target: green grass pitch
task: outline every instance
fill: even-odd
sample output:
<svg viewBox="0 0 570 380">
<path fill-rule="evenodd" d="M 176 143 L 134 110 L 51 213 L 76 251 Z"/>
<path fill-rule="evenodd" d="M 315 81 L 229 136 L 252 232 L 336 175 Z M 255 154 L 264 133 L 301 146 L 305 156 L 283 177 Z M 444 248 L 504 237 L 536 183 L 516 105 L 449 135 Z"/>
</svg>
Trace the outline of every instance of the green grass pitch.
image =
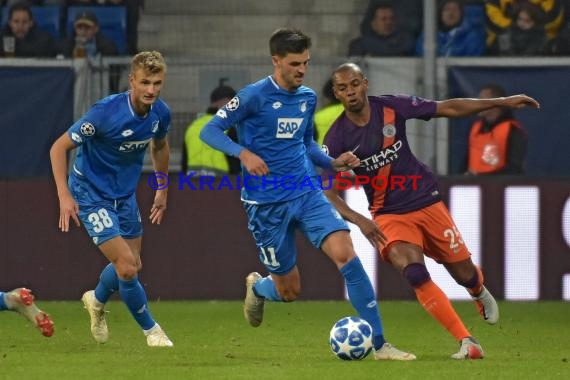
<svg viewBox="0 0 570 380">
<path fill-rule="evenodd" d="M 374 361 L 371 356 L 360 362 L 345 362 L 335 358 L 328 347 L 329 330 L 337 319 L 355 313 L 348 302 L 322 302 L 310 301 L 287 304 L 267 303 L 264 323 L 258 328 L 250 328 L 242 317 L 242 302 L 216 301 L 163 301 L 150 303 L 152 312 L 174 343 L 174 348 L 148 348 L 144 337 L 122 303 L 115 301 L 109 302 L 107 318 L 110 332 L 109 343 L 97 345 L 90 335 L 88 315 L 80 301 L 50 302 L 39 300 L 38 305 L 50 313 L 56 323 L 54 337 L 45 338 L 30 324 L 16 313 L 0 312 L 0 379 L 90 379 L 271 379 L 412 379 L 416 380 L 437 379 L 570 379 L 570 302 L 501 302 L 501 319 L 497 325 L 489 326 L 479 317 L 472 302 L 454 302 L 467 326 L 482 344 L 487 357 L 476 361 L 456 361 L 448 357 L 459 348 L 451 336 L 432 320 L 416 302 L 382 302 L 381 306 L 387 339 L 398 347 L 415 353 L 419 358 L 414 362 L 398 362 Z"/>
</svg>

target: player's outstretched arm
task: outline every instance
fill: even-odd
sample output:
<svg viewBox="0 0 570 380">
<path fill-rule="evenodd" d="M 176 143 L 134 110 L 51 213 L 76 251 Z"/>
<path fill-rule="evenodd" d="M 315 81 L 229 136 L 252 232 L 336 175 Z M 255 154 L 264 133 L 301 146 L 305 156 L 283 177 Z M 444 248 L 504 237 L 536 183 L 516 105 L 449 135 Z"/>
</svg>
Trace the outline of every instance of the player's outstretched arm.
<svg viewBox="0 0 570 380">
<path fill-rule="evenodd" d="M 60 207 L 60 212 L 58 226 L 61 231 L 66 232 L 69 230 L 69 219 L 71 217 L 77 226 L 80 226 L 78 215 L 78 206 L 68 188 L 67 181 L 67 152 L 75 148 L 74 144 L 68 135 L 65 133 L 57 139 L 50 149 L 50 157 L 52 169 L 57 189 Z"/>
<path fill-rule="evenodd" d="M 153 139 L 151 142 L 151 157 L 154 169 L 156 173 L 168 173 L 170 151 L 168 142 L 166 136 L 162 139 Z M 158 188 L 156 191 L 149 219 L 150 219 L 151 223 L 160 225 L 165 213 L 167 206 L 167 193 L 168 189 L 167 186 L 159 186 L 162 184 L 158 184 Z"/>
<path fill-rule="evenodd" d="M 539 102 L 529 96 L 522 94 L 505 97 L 484 99 L 462 98 L 455 98 L 437 102 L 437 107 L 435 117 L 447 117 L 451 118 L 468 116 L 495 107 L 505 107 L 515 109 L 523 108 L 525 107 L 540 108 Z"/>
<path fill-rule="evenodd" d="M 323 179 L 323 185 L 324 193 L 332 204 L 344 219 L 358 226 L 362 233 L 376 249 L 381 249 L 381 246 L 386 243 L 386 237 L 375 222 L 351 208 L 340 196 L 338 191 L 339 185 L 338 181 L 336 179 L 332 179 L 332 184 L 329 183 L 329 179 Z"/>
</svg>

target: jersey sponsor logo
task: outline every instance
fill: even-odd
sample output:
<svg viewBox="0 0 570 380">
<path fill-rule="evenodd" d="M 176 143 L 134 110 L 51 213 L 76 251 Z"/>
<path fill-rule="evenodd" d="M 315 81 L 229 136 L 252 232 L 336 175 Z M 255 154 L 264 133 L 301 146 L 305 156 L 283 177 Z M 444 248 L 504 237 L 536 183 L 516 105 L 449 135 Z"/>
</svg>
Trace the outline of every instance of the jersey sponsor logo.
<svg viewBox="0 0 570 380">
<path fill-rule="evenodd" d="M 306 101 L 302 101 L 300 105 L 300 111 L 304 113 L 307 109 L 307 103 Z"/>
<path fill-rule="evenodd" d="M 399 157 L 398 152 L 402 147 L 404 143 L 400 140 L 398 140 L 391 145 L 383 149 L 378 153 L 361 160 L 361 167 L 365 168 L 366 171 L 376 170 L 390 163 L 395 160 Z"/>
<path fill-rule="evenodd" d="M 133 130 L 129 129 L 125 130 L 120 134 L 124 137 L 128 137 L 132 135 L 134 133 Z"/>
<path fill-rule="evenodd" d="M 272 106 L 273 109 L 277 109 L 281 108 L 282 104 L 281 102 L 277 101 L 273 103 Z"/>
<path fill-rule="evenodd" d="M 85 136 L 87 137 L 92 136 L 95 134 L 95 128 L 91 123 L 87 122 L 84 122 L 80 127 L 80 133 Z"/>
<path fill-rule="evenodd" d="M 383 135 L 386 137 L 392 137 L 396 135 L 396 130 L 395 126 L 391 124 L 388 124 L 383 127 Z"/>
<path fill-rule="evenodd" d="M 120 144 L 119 151 L 126 152 L 130 152 L 138 150 L 145 149 L 149 143 L 152 139 L 150 137 L 149 139 L 140 141 L 126 141 Z"/>
<path fill-rule="evenodd" d="M 152 126 L 152 130 L 151 128 L 152 133 L 156 133 L 158 129 L 159 125 L 159 121 L 158 120 L 154 120 L 156 121 L 153 121 Z"/>
<path fill-rule="evenodd" d="M 277 127 L 276 138 L 293 138 L 295 134 L 301 127 L 302 123 L 304 119 L 302 118 L 278 118 L 277 123 Z"/>
<path fill-rule="evenodd" d="M 74 132 L 72 132 L 71 135 L 71 139 L 76 142 L 80 144 L 83 142 L 83 141 L 80 135 Z"/>
<path fill-rule="evenodd" d="M 221 118 L 225 119 L 227 118 L 227 114 L 225 110 L 221 108 L 216 112 L 216 115 Z"/>
<path fill-rule="evenodd" d="M 238 96 L 234 96 L 225 106 L 228 111 L 234 111 L 238 109 L 239 105 L 239 100 Z"/>
</svg>

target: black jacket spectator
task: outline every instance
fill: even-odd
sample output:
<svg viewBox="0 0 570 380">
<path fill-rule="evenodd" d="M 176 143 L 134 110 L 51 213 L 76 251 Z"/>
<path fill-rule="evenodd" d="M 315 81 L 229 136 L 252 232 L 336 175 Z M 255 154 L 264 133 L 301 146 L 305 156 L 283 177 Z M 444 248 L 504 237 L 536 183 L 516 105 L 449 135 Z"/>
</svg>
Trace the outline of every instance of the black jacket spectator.
<svg viewBox="0 0 570 380">
<path fill-rule="evenodd" d="M 56 43 L 52 36 L 47 32 L 36 26 L 34 22 L 30 6 L 24 3 L 18 3 L 10 8 L 8 19 L 8 24 L 5 29 L 1 32 L 2 37 L 7 36 L 11 36 L 15 37 L 15 57 L 56 57 Z M 3 46 L 0 52 L 1 57 L 6 55 Z"/>
<path fill-rule="evenodd" d="M 98 21 L 94 13 L 89 11 L 78 13 L 74 23 L 74 30 L 72 36 L 64 39 L 60 43 L 58 47 L 58 52 L 66 57 L 74 57 L 76 49 L 81 44 L 85 51 L 82 56 L 95 57 L 99 55 L 106 56 L 114 56 L 118 54 L 117 47 L 113 41 L 101 35 L 98 25 Z"/>
<path fill-rule="evenodd" d="M 414 47 L 414 38 L 412 34 L 398 29 L 395 12 L 393 6 L 387 3 L 378 3 L 371 9 L 373 16 L 370 21 L 370 28 L 363 28 L 363 34 L 350 42 L 348 56 L 403 56 L 412 55 Z"/>
</svg>

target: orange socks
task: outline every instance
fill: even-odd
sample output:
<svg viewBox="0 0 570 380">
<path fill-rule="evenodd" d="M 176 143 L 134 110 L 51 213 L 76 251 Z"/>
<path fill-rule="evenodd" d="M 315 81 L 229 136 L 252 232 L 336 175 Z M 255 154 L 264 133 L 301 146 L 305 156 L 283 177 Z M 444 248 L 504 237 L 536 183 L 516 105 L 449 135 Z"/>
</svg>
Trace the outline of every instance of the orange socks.
<svg viewBox="0 0 570 380">
<path fill-rule="evenodd" d="M 468 331 L 452 306 L 448 298 L 438 286 L 430 279 L 414 289 L 418 300 L 425 310 L 453 335 L 456 339 L 458 341 L 471 335 Z M 480 278 L 480 283 L 482 283 L 482 275 L 479 270 Z"/>
</svg>

